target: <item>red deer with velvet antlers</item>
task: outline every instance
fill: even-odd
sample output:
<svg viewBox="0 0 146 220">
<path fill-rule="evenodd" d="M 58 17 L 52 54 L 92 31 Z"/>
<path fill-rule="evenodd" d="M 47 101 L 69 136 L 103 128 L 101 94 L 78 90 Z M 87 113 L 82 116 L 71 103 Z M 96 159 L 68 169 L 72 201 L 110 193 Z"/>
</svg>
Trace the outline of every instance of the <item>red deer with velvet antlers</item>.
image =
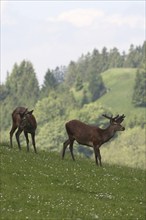
<svg viewBox="0 0 146 220">
<path fill-rule="evenodd" d="M 125 117 L 124 115 L 113 117 L 112 116 L 110 117 L 104 114 L 103 115 L 104 117 L 110 120 L 110 124 L 107 128 L 103 129 L 100 128 L 96 126 L 86 124 L 78 120 L 72 120 L 66 123 L 65 125 L 68 136 L 68 139 L 64 142 L 63 146 L 62 159 L 64 158 L 65 152 L 66 149 L 68 145 L 71 153 L 72 159 L 75 160 L 73 153 L 73 144 L 75 140 L 79 143 L 79 144 L 88 146 L 93 148 L 94 149 L 95 157 L 95 161 L 98 166 L 98 159 L 101 167 L 102 166 L 100 150 L 101 145 L 102 145 L 106 142 L 107 142 L 114 136 L 117 131 L 124 131 L 125 129 L 121 124 Z"/>
<path fill-rule="evenodd" d="M 28 109 L 23 107 L 18 107 L 13 111 L 12 116 L 12 127 L 10 133 L 10 143 L 11 147 L 13 146 L 12 142 L 12 138 L 15 131 L 17 128 L 16 137 L 16 138 L 18 145 L 20 151 L 21 149 L 19 137 L 23 130 L 26 139 L 27 147 L 27 151 L 29 151 L 29 144 L 28 133 L 30 133 L 32 138 L 32 142 L 34 149 L 35 153 L 37 153 L 35 142 L 35 131 L 37 127 L 37 123 L 35 118 L 33 114 L 32 115 L 33 111 L 28 111 Z"/>
</svg>

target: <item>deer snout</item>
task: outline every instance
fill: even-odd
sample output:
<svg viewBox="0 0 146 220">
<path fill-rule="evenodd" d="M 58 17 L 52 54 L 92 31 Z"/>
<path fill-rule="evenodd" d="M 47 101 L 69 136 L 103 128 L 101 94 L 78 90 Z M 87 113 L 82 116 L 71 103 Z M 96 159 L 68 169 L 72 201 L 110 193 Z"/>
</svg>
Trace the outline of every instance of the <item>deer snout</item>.
<svg viewBox="0 0 146 220">
<path fill-rule="evenodd" d="M 125 127 L 122 127 L 122 131 L 126 130 L 125 129 Z"/>
</svg>

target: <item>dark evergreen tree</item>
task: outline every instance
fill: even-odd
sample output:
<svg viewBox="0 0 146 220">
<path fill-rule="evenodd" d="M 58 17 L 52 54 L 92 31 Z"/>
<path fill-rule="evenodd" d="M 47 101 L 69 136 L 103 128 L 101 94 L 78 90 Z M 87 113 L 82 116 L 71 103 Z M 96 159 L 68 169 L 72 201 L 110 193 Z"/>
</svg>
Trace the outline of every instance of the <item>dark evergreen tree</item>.
<svg viewBox="0 0 146 220">
<path fill-rule="evenodd" d="M 127 56 L 124 66 L 127 67 L 138 68 L 140 65 L 142 58 L 143 54 L 142 56 L 142 50 L 141 46 L 137 46 L 136 49 L 133 44 L 131 44 L 128 55 Z"/>
<path fill-rule="evenodd" d="M 54 90 L 57 85 L 57 80 L 54 75 L 52 71 L 51 72 L 49 68 L 44 78 L 44 82 L 41 90 L 41 96 L 40 94 L 41 98 L 42 98 L 46 96 L 48 96 L 49 92 L 49 91 Z"/>
<path fill-rule="evenodd" d="M 5 85 L 3 84 L 1 85 L 0 86 L 0 102 L 4 100 L 5 100 L 9 93 L 9 92 Z"/>
<path fill-rule="evenodd" d="M 89 101 L 87 95 L 87 91 L 85 90 L 83 90 L 83 97 L 81 102 L 81 106 L 83 106 L 85 104 L 89 103 Z"/>
<path fill-rule="evenodd" d="M 100 74 L 91 74 L 89 81 L 89 87 L 88 87 L 91 94 L 91 101 L 95 101 L 96 100 L 103 95 L 106 91 L 102 78 Z"/>
<path fill-rule="evenodd" d="M 87 57 L 82 54 L 82 55 L 79 59 L 76 65 L 77 66 L 76 75 L 76 81 L 78 81 L 79 77 L 84 83 L 86 80 L 87 73 L 88 63 L 86 61 Z"/>
<path fill-rule="evenodd" d="M 63 82 L 65 77 L 66 71 L 66 67 L 64 66 L 59 67 L 57 66 L 55 70 L 52 70 L 52 72 L 56 80 L 56 83 L 59 84 Z"/>
<path fill-rule="evenodd" d="M 101 73 L 102 72 L 102 68 L 101 55 L 97 49 L 94 49 L 92 55 L 90 63 L 89 74 L 89 75 L 94 72 L 95 73 Z"/>
<path fill-rule="evenodd" d="M 80 76 L 78 76 L 76 80 L 75 86 L 76 90 L 76 91 L 80 91 L 83 87 L 83 82 Z"/>
<path fill-rule="evenodd" d="M 102 49 L 101 58 L 102 72 L 103 72 L 108 69 L 109 65 L 108 59 L 108 55 L 107 48 L 105 47 Z"/>
<path fill-rule="evenodd" d="M 75 82 L 77 74 L 77 66 L 75 62 L 71 61 L 67 69 L 66 73 L 65 80 L 68 86 L 72 86 Z"/>
<path fill-rule="evenodd" d="M 136 76 L 134 90 L 133 94 L 133 98 L 132 101 L 135 106 L 145 106 L 146 108 L 146 69 L 144 68 L 140 69 L 138 69 Z"/>
<path fill-rule="evenodd" d="M 123 61 L 121 60 L 123 60 L 117 48 L 112 48 L 114 49 L 110 50 L 109 57 L 109 68 L 111 68 L 122 67 L 123 65 Z"/>
<path fill-rule="evenodd" d="M 142 48 L 142 56 L 141 60 L 140 67 L 145 66 L 146 68 L 146 41 L 144 41 Z"/>
</svg>

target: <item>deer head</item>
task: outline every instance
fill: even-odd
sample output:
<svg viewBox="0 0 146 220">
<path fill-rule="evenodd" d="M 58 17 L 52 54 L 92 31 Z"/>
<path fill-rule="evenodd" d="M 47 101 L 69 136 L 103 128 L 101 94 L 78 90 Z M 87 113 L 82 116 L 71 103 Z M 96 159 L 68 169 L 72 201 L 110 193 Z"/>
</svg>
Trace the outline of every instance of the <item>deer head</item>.
<svg viewBox="0 0 146 220">
<path fill-rule="evenodd" d="M 126 116 L 124 114 L 120 116 L 118 115 L 114 117 L 110 116 L 108 116 L 105 114 L 102 115 L 102 116 L 110 120 L 110 125 L 113 125 L 114 126 L 116 131 L 121 131 L 125 130 L 125 126 L 124 128 L 121 124 L 124 119 Z"/>
<path fill-rule="evenodd" d="M 23 113 L 19 113 L 19 114 L 21 118 L 21 120 L 20 127 L 23 128 L 27 126 L 30 126 L 31 124 L 31 116 L 33 112 L 33 110 L 29 111 L 26 109 Z"/>
</svg>

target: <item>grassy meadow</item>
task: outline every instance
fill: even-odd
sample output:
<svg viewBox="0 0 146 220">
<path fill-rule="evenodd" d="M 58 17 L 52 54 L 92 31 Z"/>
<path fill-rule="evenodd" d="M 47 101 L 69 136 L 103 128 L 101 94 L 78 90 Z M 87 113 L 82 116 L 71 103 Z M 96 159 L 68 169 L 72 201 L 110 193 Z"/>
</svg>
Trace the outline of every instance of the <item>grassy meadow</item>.
<svg viewBox="0 0 146 220">
<path fill-rule="evenodd" d="M 95 166 L 95 162 L 93 160 L 77 157 L 75 162 L 72 161 L 68 151 L 64 160 L 61 160 L 60 154 L 53 152 L 49 152 L 39 151 L 37 155 L 34 153 L 32 147 L 30 153 L 26 153 L 26 147 L 23 146 L 22 150 L 20 153 L 16 145 L 12 150 L 5 144 L 1 144 L 0 148 L 1 162 L 1 190 L 0 194 L 1 202 L 1 219 L 4 220 L 55 220 L 64 220 L 68 219 L 77 220 L 90 220 L 94 219 L 105 220 L 145 220 L 146 216 L 145 206 L 146 208 L 145 170 L 137 169 L 116 165 L 111 165 L 104 163 L 102 168 Z"/>
</svg>

